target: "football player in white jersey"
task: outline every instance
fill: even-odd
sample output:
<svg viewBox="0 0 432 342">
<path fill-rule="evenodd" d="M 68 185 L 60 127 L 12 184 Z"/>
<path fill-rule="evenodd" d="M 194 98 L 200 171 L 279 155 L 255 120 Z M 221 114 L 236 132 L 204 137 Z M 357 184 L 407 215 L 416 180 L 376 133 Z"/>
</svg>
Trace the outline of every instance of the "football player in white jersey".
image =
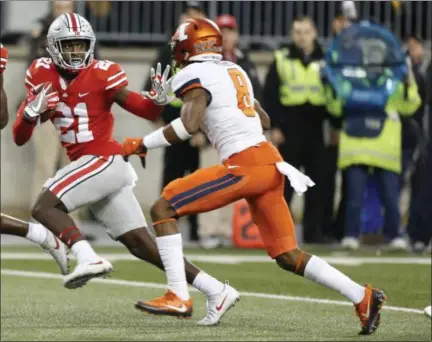
<svg viewBox="0 0 432 342">
<path fill-rule="evenodd" d="M 218 151 L 222 164 L 200 170 L 186 177 L 175 180 L 164 189 L 161 198 L 156 201 L 152 208 L 151 213 L 157 236 L 156 241 L 167 274 L 169 291 L 164 295 L 151 301 L 139 302 L 141 309 L 148 312 L 170 315 L 174 311 L 187 313 L 192 311 L 192 301 L 189 294 L 185 277 L 181 236 L 176 224 L 176 218 L 186 215 L 211 211 L 243 198 L 248 201 L 254 221 L 258 226 L 268 254 L 283 269 L 297 274 L 342 294 L 353 303 L 361 323 L 361 334 L 370 334 L 376 330 L 380 322 L 380 310 L 386 298 L 383 292 L 368 285 L 362 287 L 320 258 L 309 254 L 299 249 L 290 212 L 283 195 L 286 175 L 294 189 L 301 194 L 315 183 L 283 160 L 276 148 L 264 138 L 262 124 L 268 125 L 268 117 L 261 107 L 255 103 L 251 83 L 245 72 L 236 64 L 222 61 L 222 47 L 221 34 L 215 23 L 206 19 L 191 19 L 180 25 L 171 41 L 173 57 L 178 67 L 182 68 L 170 81 L 164 82 L 154 76 L 152 82 L 155 89 L 159 87 L 166 89 L 171 85 L 174 93 L 184 101 L 180 118 L 175 120 L 169 125 L 151 133 L 143 138 L 127 138 L 123 144 L 124 155 L 144 154 L 150 149 L 166 146 L 186 140 L 201 128 Z M 208 303 L 208 315 L 199 324 L 212 325 L 220 321 L 220 313 L 234 304 L 239 297 L 235 291 L 228 291 Z"/>
</svg>

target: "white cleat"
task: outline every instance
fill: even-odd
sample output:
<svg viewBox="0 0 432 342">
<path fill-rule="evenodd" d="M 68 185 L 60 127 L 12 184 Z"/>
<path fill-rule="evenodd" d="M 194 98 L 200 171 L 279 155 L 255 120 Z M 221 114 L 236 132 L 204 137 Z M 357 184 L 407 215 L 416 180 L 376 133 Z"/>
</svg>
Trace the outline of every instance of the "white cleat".
<svg viewBox="0 0 432 342">
<path fill-rule="evenodd" d="M 39 246 L 52 256 L 60 268 L 61 274 L 66 275 L 69 273 L 69 262 L 67 249 L 66 245 L 51 232 L 47 230 L 47 237 L 44 242 Z"/>
<path fill-rule="evenodd" d="M 432 306 L 429 306 L 424 309 L 424 313 L 427 317 L 432 318 Z"/>
<path fill-rule="evenodd" d="M 230 308 L 234 307 L 236 303 L 240 300 L 240 294 L 232 287 L 226 282 L 223 290 L 220 294 L 215 296 L 212 299 L 208 298 L 207 303 L 207 315 L 201 320 L 196 324 L 202 326 L 211 326 L 218 325 L 221 319 L 224 315 Z"/>
<path fill-rule="evenodd" d="M 358 250 L 360 246 L 359 240 L 357 238 L 351 237 L 344 237 L 341 242 L 341 247 L 345 249 L 352 250 Z"/>
<path fill-rule="evenodd" d="M 64 285 L 66 288 L 73 289 L 85 286 L 88 281 L 94 278 L 100 277 L 104 277 L 113 271 L 113 267 L 111 263 L 101 258 L 98 261 L 81 263 L 76 266 L 73 272 L 68 275 L 64 278 Z"/>
<path fill-rule="evenodd" d="M 388 246 L 390 250 L 395 251 L 407 251 L 408 249 L 408 245 L 407 241 L 403 238 L 401 237 L 397 237 L 399 238 L 395 238 L 390 241 Z"/>
</svg>

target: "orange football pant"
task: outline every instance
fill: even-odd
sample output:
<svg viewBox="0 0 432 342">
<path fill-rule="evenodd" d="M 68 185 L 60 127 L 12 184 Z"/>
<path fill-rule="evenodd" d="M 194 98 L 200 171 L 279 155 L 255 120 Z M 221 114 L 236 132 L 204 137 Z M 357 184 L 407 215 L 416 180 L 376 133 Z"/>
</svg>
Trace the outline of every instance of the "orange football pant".
<svg viewBox="0 0 432 342">
<path fill-rule="evenodd" d="M 210 211 L 224 206 L 240 199 L 245 198 L 249 204 L 254 222 L 258 226 L 268 254 L 274 258 L 285 252 L 297 248 L 294 225 L 289 209 L 284 197 L 285 176 L 280 173 L 275 166 L 276 162 L 282 161 L 282 157 L 274 146 L 267 142 L 249 148 L 228 158 L 223 164 L 198 170 L 192 174 L 169 183 L 163 190 L 162 197 L 169 202 L 176 212 L 178 217 Z"/>
</svg>

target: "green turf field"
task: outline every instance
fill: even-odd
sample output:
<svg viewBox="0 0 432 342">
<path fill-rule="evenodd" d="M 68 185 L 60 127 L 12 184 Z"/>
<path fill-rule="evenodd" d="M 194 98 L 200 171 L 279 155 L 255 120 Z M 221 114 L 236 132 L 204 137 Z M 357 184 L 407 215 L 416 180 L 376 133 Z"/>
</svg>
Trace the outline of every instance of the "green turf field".
<svg viewBox="0 0 432 342">
<path fill-rule="evenodd" d="M 423 308 L 431 303 L 431 273 L 430 256 L 397 262 L 408 255 L 385 254 L 381 257 L 389 263 L 380 264 L 365 258 L 358 264 L 342 265 L 338 263 L 353 260 L 351 256 L 336 254 L 335 266 L 360 283 L 369 282 L 385 290 L 389 298 L 387 310 L 383 310 L 381 327 L 372 337 L 358 337 L 359 323 L 352 306 L 339 295 L 301 278 L 284 272 L 273 263 L 264 261 L 227 264 L 227 260 L 240 256 L 244 257 L 265 255 L 262 251 L 243 251 L 223 250 L 208 252 L 198 249 L 190 249 L 185 252 L 198 258 L 193 262 L 221 280 L 226 279 L 243 294 L 241 300 L 227 315 L 218 327 L 205 328 L 194 325 L 205 313 L 205 297 L 193 291 L 195 300 L 194 315 L 191 320 L 179 320 L 175 318 L 149 316 L 135 310 L 133 306 L 136 299 L 149 299 L 162 294 L 165 281 L 164 274 L 151 266 L 139 261 L 125 260 L 113 262 L 115 271 L 110 279 L 92 281 L 84 288 L 76 290 L 66 290 L 52 260 L 13 260 L 15 254 L 32 253 L 37 256 L 46 257 L 38 248 L 2 247 L 1 336 L 1 340 L 184 340 L 237 340 L 371 340 L 396 340 L 431 341 L 431 321 L 422 314 Z M 125 249 L 108 248 L 97 248 L 98 253 L 119 253 L 127 257 Z M 374 252 L 356 252 L 355 258 L 372 257 Z M 203 256 L 216 256 L 215 260 L 197 261 Z M 321 249 L 322 255 L 330 255 L 330 250 Z M 226 261 L 217 261 L 221 253 L 226 257 Z"/>
</svg>

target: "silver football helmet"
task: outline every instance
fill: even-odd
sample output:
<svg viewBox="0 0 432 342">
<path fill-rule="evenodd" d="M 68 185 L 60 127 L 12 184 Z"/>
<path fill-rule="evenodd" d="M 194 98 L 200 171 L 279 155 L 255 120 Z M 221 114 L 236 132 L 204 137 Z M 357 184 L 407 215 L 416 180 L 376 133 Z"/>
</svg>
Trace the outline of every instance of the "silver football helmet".
<svg viewBox="0 0 432 342">
<path fill-rule="evenodd" d="M 96 38 L 92 28 L 89 22 L 85 18 L 78 14 L 74 13 L 65 13 L 55 19 L 49 28 L 47 35 L 47 49 L 55 65 L 64 69 L 71 71 L 78 71 L 86 68 L 93 62 L 94 56 L 94 49 Z M 86 43 L 86 51 L 65 51 L 64 46 L 68 41 L 71 42 L 82 41 Z"/>
</svg>

